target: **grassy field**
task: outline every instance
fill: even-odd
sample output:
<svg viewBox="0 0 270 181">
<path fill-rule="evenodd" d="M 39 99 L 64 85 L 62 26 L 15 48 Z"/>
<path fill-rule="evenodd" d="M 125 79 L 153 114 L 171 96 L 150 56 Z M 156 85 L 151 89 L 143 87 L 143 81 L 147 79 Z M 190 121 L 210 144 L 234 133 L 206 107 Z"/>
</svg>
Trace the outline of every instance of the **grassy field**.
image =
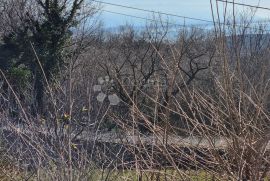
<svg viewBox="0 0 270 181">
<path fill-rule="evenodd" d="M 82 172 L 74 171 L 73 174 L 73 180 L 82 180 L 101 181 L 105 180 L 110 181 L 153 181 L 168 181 L 181 180 L 200 181 L 223 180 L 228 180 L 220 175 L 219 176 L 206 172 L 202 170 L 198 171 L 181 171 L 181 174 L 174 170 L 155 170 L 147 171 L 149 170 L 144 171 L 126 170 L 106 170 L 104 171 L 100 170 L 95 169 L 87 171 Z M 42 180 L 46 181 L 53 180 L 65 180 L 71 177 L 67 176 L 67 171 L 62 172 L 60 175 L 59 172 L 49 171 L 41 171 L 33 173 L 20 172 L 15 170 L 11 171 L 11 170 L 3 172 L 3 169 L 0 175 L 0 181 L 19 180 Z"/>
</svg>

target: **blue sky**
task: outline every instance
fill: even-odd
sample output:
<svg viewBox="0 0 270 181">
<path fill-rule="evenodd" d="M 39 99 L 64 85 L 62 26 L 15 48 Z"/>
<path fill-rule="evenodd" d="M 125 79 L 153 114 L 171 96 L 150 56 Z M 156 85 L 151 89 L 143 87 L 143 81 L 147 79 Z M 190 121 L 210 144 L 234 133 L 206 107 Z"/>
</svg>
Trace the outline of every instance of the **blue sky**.
<svg viewBox="0 0 270 181">
<path fill-rule="evenodd" d="M 180 15 L 209 20 L 212 20 L 210 5 L 210 0 L 99 0 L 105 2 L 118 4 L 146 9 Z M 143 26 L 147 21 L 138 19 L 110 13 L 106 12 L 102 12 L 101 17 L 104 23 L 105 27 L 116 27 L 128 23 L 133 24 L 136 26 Z M 128 9 L 120 7 L 103 4 L 101 9 L 136 16 L 148 18 L 152 18 L 153 14 L 135 10 Z M 244 3 L 253 5 L 257 5 L 261 6 L 270 8 L 270 0 L 235 0 L 235 2 Z M 181 24 L 185 23 L 188 24 L 204 24 L 205 22 L 196 21 L 190 20 L 185 20 L 178 18 L 169 17 L 170 21 L 174 23 Z M 255 19 L 270 19 L 270 11 L 258 9 L 255 15 Z M 250 10 L 250 8 L 244 8 L 238 5 L 238 12 L 241 12 L 245 10 Z M 223 8 L 223 3 L 219 2 L 220 12 Z M 162 17 L 166 19 L 169 18 L 164 16 Z M 231 7 L 230 3 L 227 7 Z"/>
</svg>

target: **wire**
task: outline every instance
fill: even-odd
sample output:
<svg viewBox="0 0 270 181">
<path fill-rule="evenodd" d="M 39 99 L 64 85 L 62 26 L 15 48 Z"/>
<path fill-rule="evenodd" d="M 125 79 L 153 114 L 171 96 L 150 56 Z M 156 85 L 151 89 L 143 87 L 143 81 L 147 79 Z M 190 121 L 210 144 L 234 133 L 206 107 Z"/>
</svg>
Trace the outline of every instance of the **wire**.
<svg viewBox="0 0 270 181">
<path fill-rule="evenodd" d="M 143 9 L 135 7 L 129 6 L 118 4 L 112 3 L 96 0 L 92 0 L 92 1 L 104 4 L 115 6 L 131 9 L 143 11 L 148 12 L 160 14 L 162 14 L 175 17 L 181 17 L 179 18 L 194 20 L 201 21 L 209 23 L 213 25 L 213 21 L 211 20 L 207 20 L 198 18 L 194 18 L 192 17 L 179 15 L 168 13 L 157 11 Z M 216 1 L 232 3 L 236 4 L 236 3 L 225 0 L 218 0 Z M 269 22 L 269 20 L 265 20 L 263 21 L 258 21 L 252 23 Z M 200 24 L 200 26 L 203 26 L 208 25 L 210 24 Z M 252 6 L 252 7 L 263 8 L 263 7 L 256 6 Z M 238 3 L 238 5 L 243 5 L 245 4 Z M 265 8 L 268 9 L 270 10 L 270 8 Z M 249 6 L 248 4 L 247 6 Z M 115 11 L 114 13 L 116 13 Z M 141 18 L 140 16 L 139 18 Z M 223 22 L 222 24 L 224 24 Z"/>
<path fill-rule="evenodd" d="M 270 10 L 270 8 L 259 6 L 252 5 L 241 3 L 234 2 L 225 0 L 218 0 L 216 1 L 227 3 L 238 5 L 243 6 L 254 8 L 268 10 Z"/>
<path fill-rule="evenodd" d="M 120 7 L 125 8 L 138 10 L 146 12 L 157 13 L 166 15 L 171 16 L 183 18 L 194 20 L 202 21 L 207 22 L 212 24 L 210 25 L 214 25 L 214 23 L 213 21 L 196 18 L 189 17 L 187 16 L 183 16 L 167 13 L 155 11 L 143 9 L 135 7 L 123 5 L 112 3 L 110 3 L 102 1 L 96 0 L 91 0 L 95 2 L 96 2 Z M 132 17 L 134 18 L 147 20 L 155 22 L 159 22 L 164 23 L 164 21 L 159 21 L 147 18 L 145 18 L 128 14 L 127 14 L 116 12 L 105 10 L 101 10 L 103 11 L 115 14 L 119 14 L 120 15 Z M 243 27 L 248 29 L 259 30 L 261 30 L 260 29 L 253 27 L 247 27 L 242 25 L 236 24 L 237 27 Z M 175 25 L 177 26 L 188 27 L 185 25 L 183 25 L 171 23 L 167 22 L 167 24 Z M 231 25 L 224 23 L 219 23 L 228 27 L 232 26 Z M 206 28 L 197 28 L 200 29 L 206 30 Z M 224 1 L 222 0 L 216 0 L 219 1 Z M 224 2 L 226 2 L 225 0 Z M 269 32 L 268 30 L 267 32 Z"/>
<path fill-rule="evenodd" d="M 157 11 L 149 10 L 135 7 L 123 5 L 119 4 L 111 3 L 106 2 L 97 0 L 92 0 L 92 1 L 104 4 L 115 6 L 131 9 L 147 12 L 149 12 L 159 14 L 170 16 L 186 19 L 200 21 L 210 23 L 214 24 L 213 23 L 211 20 L 207 20 L 203 19 L 190 17 L 186 16 L 179 15 L 168 13 Z"/>
<path fill-rule="evenodd" d="M 166 24 L 171 25 L 182 27 L 184 28 L 185 27 L 191 27 L 195 29 L 206 30 L 210 30 L 206 28 L 201 28 L 190 25 L 183 25 L 174 23 L 166 22 L 165 22 L 161 20 L 156 20 L 148 18 L 141 17 L 128 14 L 116 12 L 107 10 L 101 10 L 101 11 L 109 13 L 116 14 L 129 17 L 140 19 L 154 22 L 158 22 Z"/>
<path fill-rule="evenodd" d="M 196 25 L 183 25 L 174 23 L 166 22 L 165 22 L 161 20 L 156 20 L 148 18 L 141 17 L 133 15 L 122 13 L 106 10 L 101 10 L 101 11 L 114 14 L 130 17 L 144 20 L 154 22 L 158 22 L 166 24 L 171 25 L 182 27 L 184 28 L 184 27 L 188 28 L 189 27 L 196 29 L 203 30 L 212 30 L 209 28 L 204 28 L 196 27 Z M 253 27 L 247 27 L 243 25 L 236 24 L 236 26 L 241 27 L 248 28 L 246 29 L 258 30 L 256 31 L 260 30 L 260 29 Z M 231 26 L 233 25 L 224 24 L 229 27 L 230 26 Z M 270 30 L 266 30 L 266 32 L 270 33 Z M 214 25 L 212 24 L 211 24 L 212 26 Z M 207 26 L 206 24 L 205 26 Z"/>
</svg>

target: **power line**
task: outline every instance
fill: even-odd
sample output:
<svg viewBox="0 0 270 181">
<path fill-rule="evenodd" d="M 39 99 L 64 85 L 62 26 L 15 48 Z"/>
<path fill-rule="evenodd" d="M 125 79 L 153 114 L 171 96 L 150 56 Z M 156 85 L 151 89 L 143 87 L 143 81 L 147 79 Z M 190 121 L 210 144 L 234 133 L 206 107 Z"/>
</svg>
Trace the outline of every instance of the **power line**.
<svg viewBox="0 0 270 181">
<path fill-rule="evenodd" d="M 106 10 L 101 10 L 101 11 L 109 13 L 114 14 L 130 17 L 138 19 L 140 19 L 153 22 L 158 22 L 166 24 L 171 25 L 177 26 L 185 28 L 185 27 L 188 28 L 188 27 L 201 30 L 210 30 L 210 28 L 202 28 L 190 25 L 185 25 L 173 23 L 167 22 L 161 21 L 163 20 L 158 20 L 142 17 L 137 16 L 128 14 L 122 13 Z M 249 27 L 242 25 L 236 24 L 236 26 L 245 28 L 255 30 L 261 30 L 255 27 Z M 229 27 L 230 26 L 231 26 L 233 25 L 224 24 Z M 266 30 L 266 32 L 270 33 L 270 30 Z"/>
<path fill-rule="evenodd" d="M 183 25 L 174 23 L 166 22 L 165 22 L 161 20 L 156 20 L 148 18 L 141 17 L 133 15 L 122 13 L 112 11 L 106 10 L 101 10 L 101 11 L 109 13 L 116 14 L 129 17 L 140 19 L 148 21 L 157 22 L 163 23 L 165 24 L 177 26 L 185 28 L 183 27 L 191 27 L 195 29 L 206 30 L 210 30 L 206 28 L 201 28 L 189 25 Z"/>
<path fill-rule="evenodd" d="M 214 23 L 213 21 L 201 19 L 178 15 L 167 13 L 155 11 L 143 9 L 135 7 L 123 5 L 112 3 L 110 3 L 102 1 L 96 0 L 92 0 L 92 1 L 109 5 L 116 6 L 124 8 L 133 9 L 146 12 L 157 13 L 166 15 L 171 16 L 183 18 L 194 20 L 202 21 L 206 22 L 211 23 L 212 26 Z M 136 16 L 128 14 L 116 12 L 105 10 L 103 10 L 103 11 L 115 14 L 119 14 L 120 15 L 132 17 L 134 18 L 148 20 L 154 22 L 158 22 L 157 20 L 146 18 Z M 237 24 L 234 26 L 240 27 L 244 27 L 244 28 L 256 30 L 260 30 L 260 29 L 253 27 L 249 27 L 242 25 Z M 187 27 L 187 25 L 183 25 L 172 23 L 167 22 L 167 24 L 175 25 L 178 26 Z M 228 27 L 233 26 L 225 23 L 217 23 L 223 25 L 224 25 Z M 206 30 L 206 28 L 197 28 L 200 29 Z M 159 22 L 163 23 L 165 22 L 160 20 Z M 222 0 L 216 0 L 219 1 L 224 1 Z M 225 0 L 224 2 L 226 2 Z"/>
<path fill-rule="evenodd" d="M 131 9 L 136 10 L 147 12 L 159 14 L 170 16 L 186 19 L 200 21 L 209 23 L 213 23 L 212 21 L 203 19 L 190 17 L 186 16 L 178 15 L 170 13 L 168 13 L 157 11 L 149 10 L 135 7 L 129 6 L 118 4 L 112 3 L 96 0 L 92 0 L 92 1 L 104 4 L 115 6 Z"/>
<path fill-rule="evenodd" d="M 225 0 L 218 0 L 216 1 L 227 3 L 238 5 L 243 6 L 254 8 L 268 10 L 270 10 L 270 8 L 259 6 L 252 5 L 241 3 L 234 2 Z"/>
</svg>

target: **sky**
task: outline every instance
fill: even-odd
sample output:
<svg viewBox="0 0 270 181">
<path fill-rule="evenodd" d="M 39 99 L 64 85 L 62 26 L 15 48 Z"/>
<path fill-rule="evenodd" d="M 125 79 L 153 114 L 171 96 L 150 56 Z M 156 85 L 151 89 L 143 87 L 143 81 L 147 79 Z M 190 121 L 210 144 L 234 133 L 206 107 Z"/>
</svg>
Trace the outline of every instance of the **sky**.
<svg viewBox="0 0 270 181">
<path fill-rule="evenodd" d="M 210 4 L 210 0 L 100 0 L 100 1 L 134 7 L 155 11 L 164 12 L 177 15 L 208 20 L 212 21 L 211 9 Z M 101 3 L 103 11 L 102 10 L 101 18 L 103 22 L 105 27 L 116 27 L 120 25 L 130 24 L 134 24 L 136 26 L 142 26 L 146 24 L 146 20 L 138 19 L 117 14 L 111 13 L 112 12 L 120 13 L 136 16 L 144 18 L 153 19 L 153 13 L 141 12 L 143 11 L 129 9 L 121 7 L 114 6 Z M 189 24 L 193 25 L 210 24 L 205 22 L 167 16 L 163 15 L 162 18 L 176 24 Z M 270 0 L 235 0 L 235 2 L 248 4 L 253 5 L 257 5 L 270 8 Z M 254 17 L 258 20 L 265 19 L 270 20 L 270 10 L 257 9 Z M 239 6 L 237 6 L 237 12 L 249 11 L 250 15 L 250 8 Z M 224 3 L 219 2 L 219 9 L 221 14 L 224 7 Z M 228 10 L 232 12 L 232 5 L 228 3 Z M 112 11 L 110 12 L 105 12 L 107 11 Z"/>
</svg>

